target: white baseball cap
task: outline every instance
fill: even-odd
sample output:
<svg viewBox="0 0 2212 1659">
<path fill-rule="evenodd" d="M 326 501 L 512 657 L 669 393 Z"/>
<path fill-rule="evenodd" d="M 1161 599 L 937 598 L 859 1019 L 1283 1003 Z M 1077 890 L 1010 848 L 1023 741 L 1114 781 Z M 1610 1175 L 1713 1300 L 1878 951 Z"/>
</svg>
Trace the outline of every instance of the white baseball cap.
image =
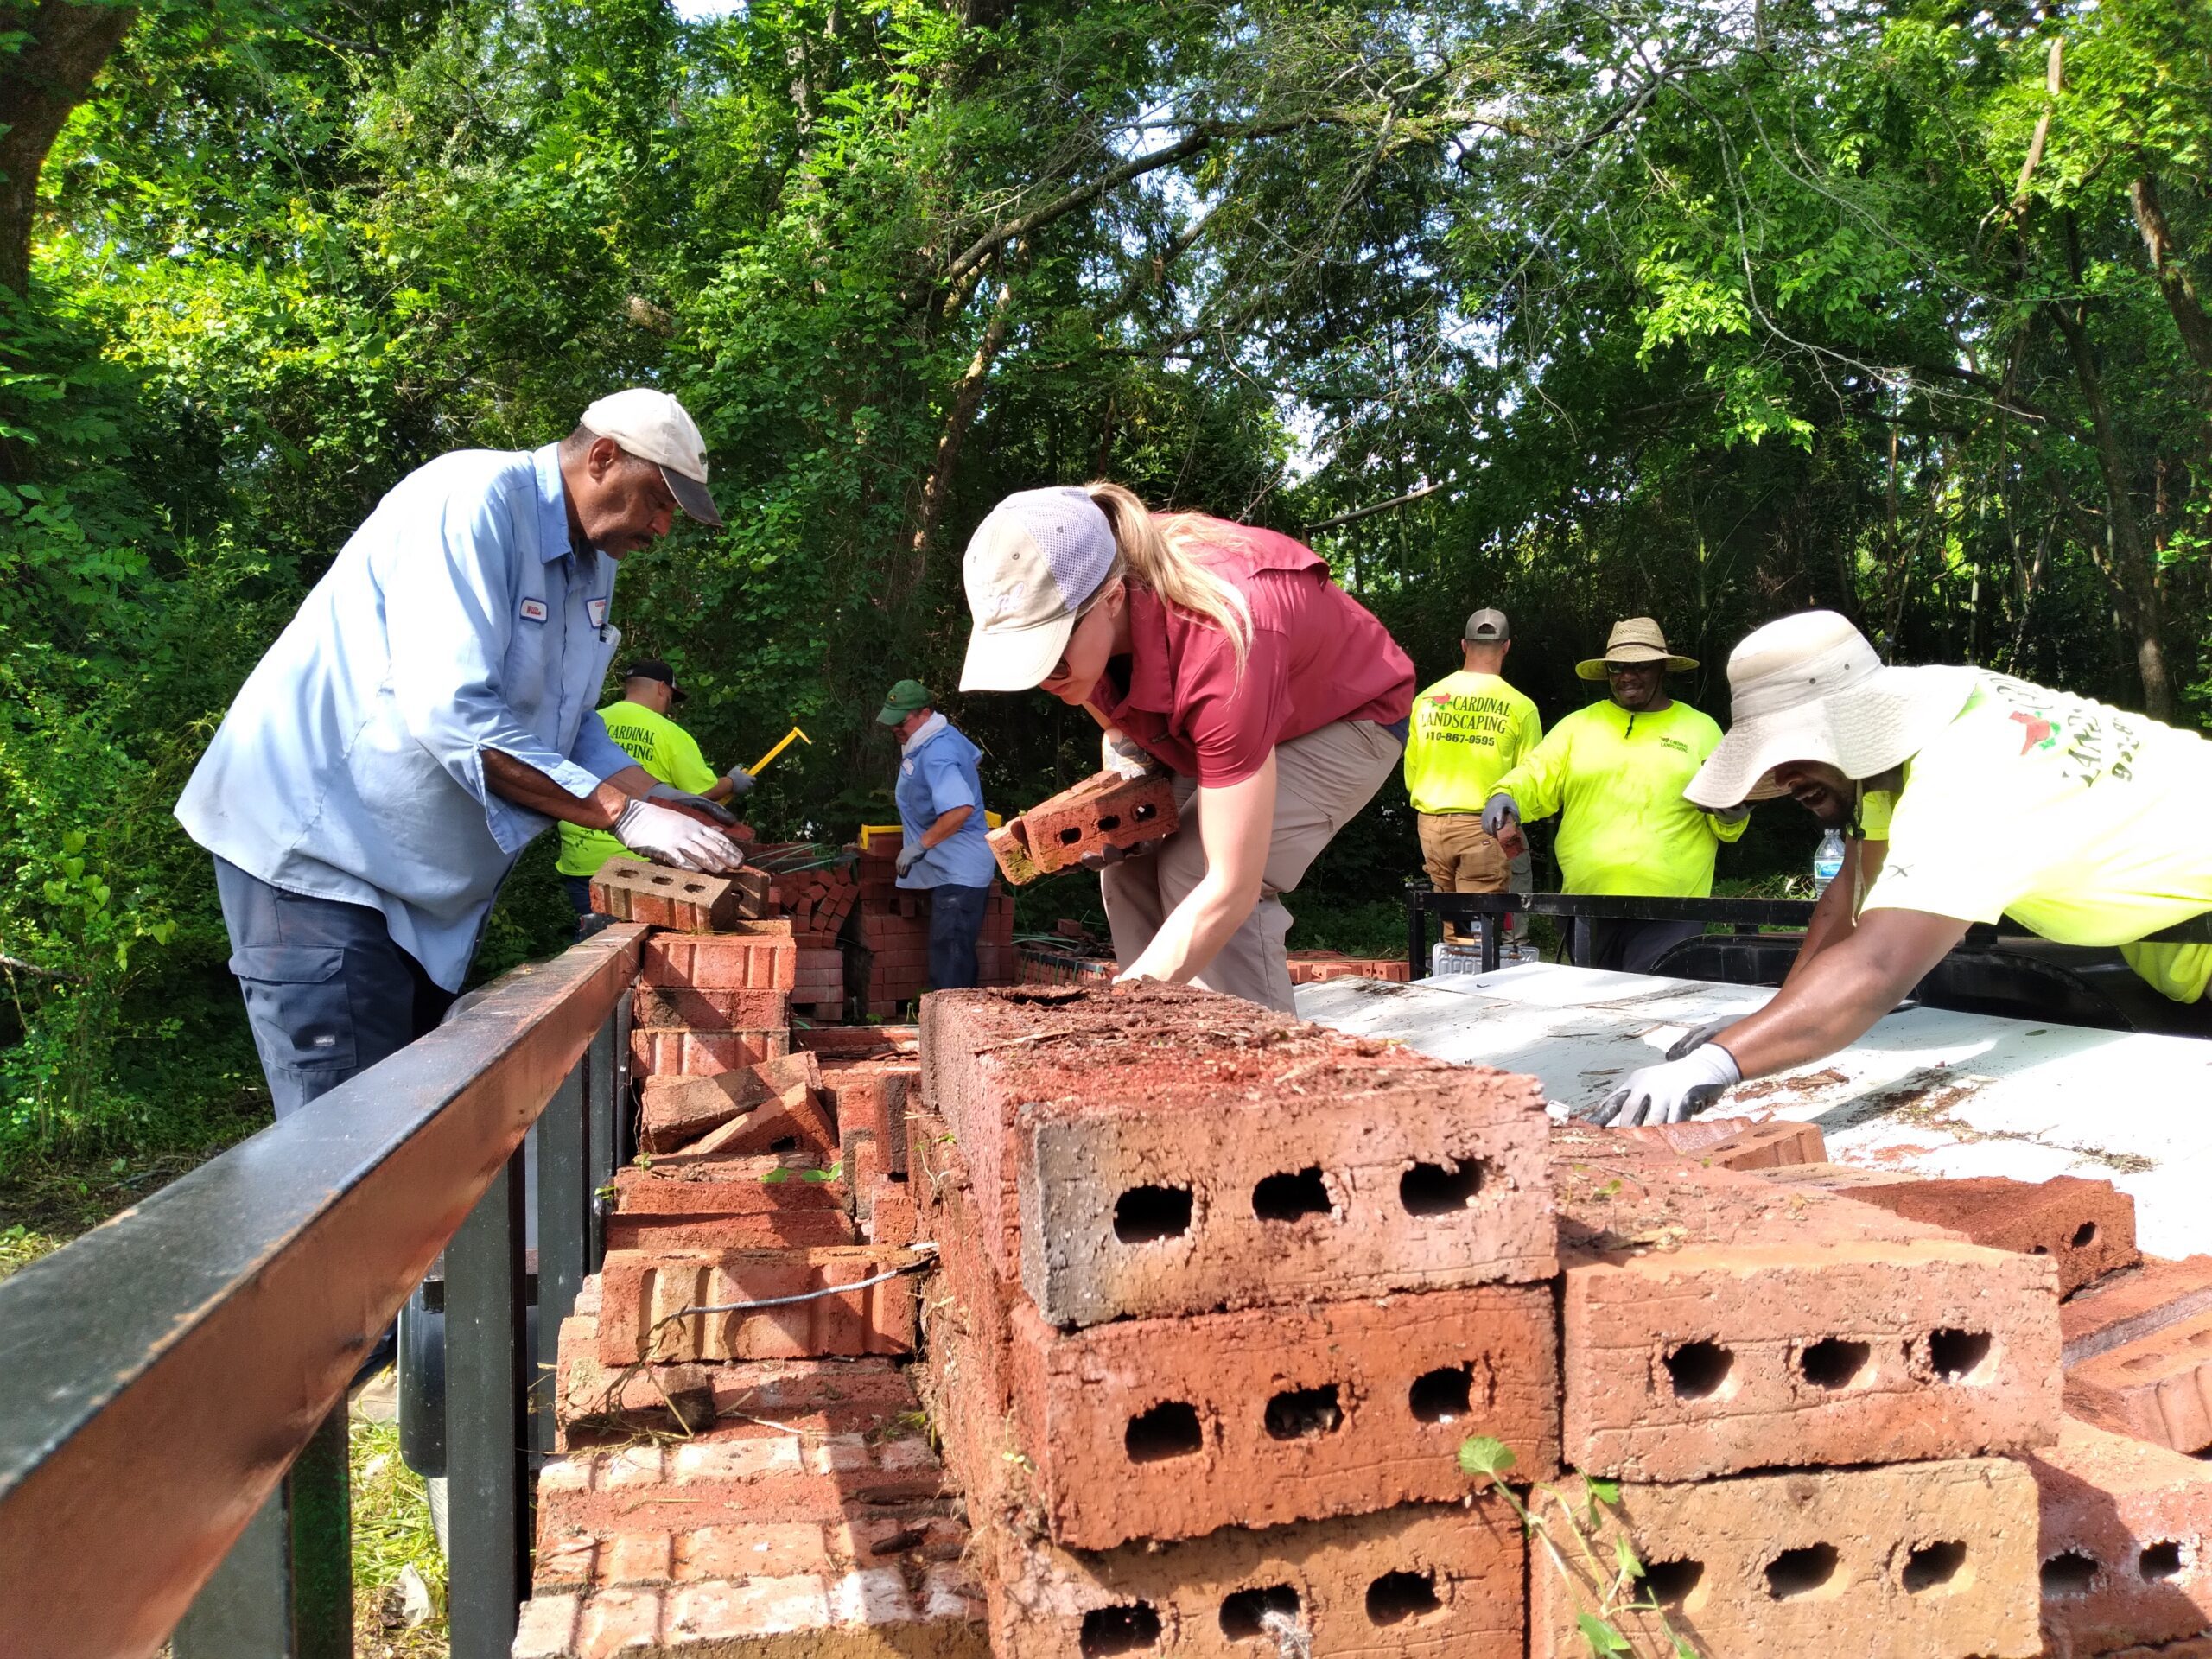
<svg viewBox="0 0 2212 1659">
<path fill-rule="evenodd" d="M 1040 685 L 1063 655 L 1077 615 L 1113 573 L 1119 550 L 1105 513 L 1084 490 L 1073 486 L 1020 492 L 1002 500 L 975 531 L 963 557 L 963 581 L 974 624 L 960 682 L 961 690 L 1024 690 Z"/>
<path fill-rule="evenodd" d="M 677 503 L 691 518 L 720 528 L 724 522 L 707 487 L 708 470 L 703 439 L 695 422 L 675 396 L 655 389 L 633 387 L 601 397 L 585 410 L 581 423 L 593 434 L 613 440 L 629 454 L 658 464 Z"/>
</svg>

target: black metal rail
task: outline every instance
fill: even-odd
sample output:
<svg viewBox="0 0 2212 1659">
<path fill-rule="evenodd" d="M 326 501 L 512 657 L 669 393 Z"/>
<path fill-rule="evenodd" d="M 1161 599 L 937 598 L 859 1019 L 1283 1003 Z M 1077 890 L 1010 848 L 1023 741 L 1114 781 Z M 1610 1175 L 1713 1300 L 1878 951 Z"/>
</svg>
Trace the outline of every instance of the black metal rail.
<svg viewBox="0 0 2212 1659">
<path fill-rule="evenodd" d="M 1442 893 L 1409 883 L 1406 889 L 1408 969 L 1413 979 L 1427 976 L 1429 917 L 1464 924 L 1479 918 L 1527 914 L 1579 918 L 1700 922 L 1751 934 L 1766 927 L 1802 929 L 1808 925 L 1815 904 L 1810 900 L 1742 899 L 1670 899 L 1642 896 Z M 2212 913 L 2148 936 L 2148 943 L 2212 944 Z M 1488 926 L 1482 930 L 1482 965 L 1484 972 L 1497 970 L 1502 958 L 1502 930 Z M 2005 930 L 1982 925 L 1970 926 L 1962 944 L 1980 949 Z"/>
<path fill-rule="evenodd" d="M 442 1249 L 446 1257 L 451 1649 L 455 1659 L 497 1659 L 509 1652 L 528 1581 L 528 1458 L 550 1440 L 550 1409 L 531 1415 L 530 1384 L 599 1249 L 593 1195 L 617 1166 L 631 986 L 645 929 L 618 925 L 545 963 L 510 974 L 437 1031 L 0 1285 L 0 1654 L 76 1659 L 153 1655 L 175 1630 L 176 1659 L 260 1659 L 352 1652 L 345 1418 L 346 1386 L 360 1359 Z M 523 1140 L 538 1122 L 539 1353 L 524 1352 Z"/>
</svg>

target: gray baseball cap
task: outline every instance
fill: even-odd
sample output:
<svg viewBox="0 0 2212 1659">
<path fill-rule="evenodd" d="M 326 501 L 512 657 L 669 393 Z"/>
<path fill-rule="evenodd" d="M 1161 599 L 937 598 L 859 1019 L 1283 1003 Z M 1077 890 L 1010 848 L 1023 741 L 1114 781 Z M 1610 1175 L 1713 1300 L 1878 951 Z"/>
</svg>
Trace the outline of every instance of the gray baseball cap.
<svg viewBox="0 0 2212 1659">
<path fill-rule="evenodd" d="M 1510 639 L 1510 624 L 1504 612 L 1493 608 L 1482 608 L 1475 611 L 1467 617 L 1462 639 L 1470 642 L 1503 642 Z"/>
<path fill-rule="evenodd" d="M 1119 550 L 1105 513 L 1081 487 L 1062 486 L 1016 493 L 1002 500 L 975 531 L 963 557 L 963 581 L 974 624 L 959 684 L 962 690 L 1015 691 L 1033 689 L 1046 679 L 1064 653 L 1077 613 L 1111 575 Z"/>
</svg>

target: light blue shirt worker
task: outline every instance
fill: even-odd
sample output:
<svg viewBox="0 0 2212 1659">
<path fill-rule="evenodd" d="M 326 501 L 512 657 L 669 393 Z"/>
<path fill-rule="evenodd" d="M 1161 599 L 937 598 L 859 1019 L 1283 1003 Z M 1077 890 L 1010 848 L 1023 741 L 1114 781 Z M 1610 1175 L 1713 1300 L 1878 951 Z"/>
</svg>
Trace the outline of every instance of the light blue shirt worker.
<svg viewBox="0 0 2212 1659">
<path fill-rule="evenodd" d="M 493 747 L 538 770 L 579 800 L 633 760 L 609 738 L 594 709 L 621 633 L 608 620 L 618 561 L 571 543 L 557 444 L 529 452 L 459 451 L 410 474 L 383 499 L 244 684 L 175 810 L 188 835 L 206 849 L 278 889 L 380 910 L 393 939 L 445 990 L 461 988 L 495 893 L 522 849 L 552 821 L 487 789 L 481 752 Z"/>
<path fill-rule="evenodd" d="M 977 764 L 982 752 L 941 715 L 934 715 L 904 746 L 894 795 L 906 845 L 914 845 L 940 817 L 964 804 L 973 809 L 959 830 L 925 851 L 896 882 L 901 888 L 925 889 L 943 886 L 987 888 L 996 873 L 997 864 L 986 839 L 988 825 Z"/>
</svg>

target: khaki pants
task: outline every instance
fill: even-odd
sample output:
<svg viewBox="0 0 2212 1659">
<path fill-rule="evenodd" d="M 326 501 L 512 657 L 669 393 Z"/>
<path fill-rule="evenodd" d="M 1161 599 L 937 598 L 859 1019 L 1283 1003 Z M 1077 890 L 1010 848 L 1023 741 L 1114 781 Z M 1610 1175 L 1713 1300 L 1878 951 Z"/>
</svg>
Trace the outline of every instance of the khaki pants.
<svg viewBox="0 0 2212 1659">
<path fill-rule="evenodd" d="M 1417 828 L 1426 872 L 1434 890 L 1440 893 L 1503 893 L 1508 889 L 1513 866 L 1494 837 L 1482 829 L 1479 813 L 1428 814 L 1418 813 Z M 1464 937 L 1455 925 L 1447 922 L 1443 931 L 1446 940 L 1458 941 Z"/>
<path fill-rule="evenodd" d="M 1287 1012 L 1295 1009 L 1284 945 L 1292 918 L 1278 895 L 1294 890 L 1314 858 L 1375 794 L 1402 762 L 1402 745 L 1395 734 L 1370 722 L 1338 721 L 1276 747 L 1277 796 L 1260 902 L 1194 983 Z M 1152 852 L 1109 867 L 1101 874 L 1103 894 L 1118 962 L 1125 967 L 1137 961 L 1168 915 L 1198 883 L 1207 870 L 1194 801 L 1196 781 L 1179 776 L 1174 789 L 1182 816 L 1180 828 Z"/>
</svg>

